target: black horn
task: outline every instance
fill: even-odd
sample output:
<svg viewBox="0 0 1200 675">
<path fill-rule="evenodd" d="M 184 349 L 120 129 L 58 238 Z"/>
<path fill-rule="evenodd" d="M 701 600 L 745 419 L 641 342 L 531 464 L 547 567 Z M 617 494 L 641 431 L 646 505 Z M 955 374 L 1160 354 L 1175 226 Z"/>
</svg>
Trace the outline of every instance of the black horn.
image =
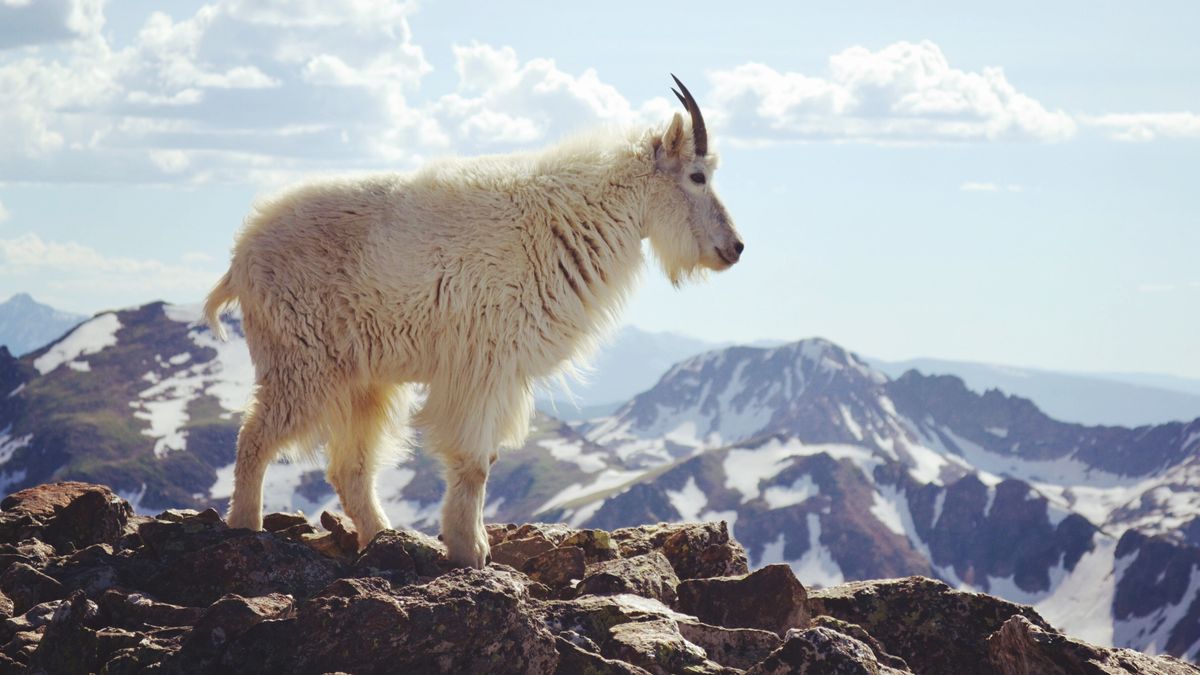
<svg viewBox="0 0 1200 675">
<path fill-rule="evenodd" d="M 674 74 L 670 75 L 683 93 L 672 88 L 672 91 L 677 97 L 691 116 L 695 151 L 697 156 L 704 156 L 707 151 L 707 136 L 706 127 L 698 105 L 686 87 Z"/>
</svg>

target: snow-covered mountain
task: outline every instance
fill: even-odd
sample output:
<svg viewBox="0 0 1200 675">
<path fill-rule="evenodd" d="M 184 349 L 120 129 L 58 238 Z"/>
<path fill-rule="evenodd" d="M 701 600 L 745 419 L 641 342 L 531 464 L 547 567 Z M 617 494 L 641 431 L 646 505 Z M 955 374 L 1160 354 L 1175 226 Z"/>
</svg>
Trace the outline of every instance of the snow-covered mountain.
<svg viewBox="0 0 1200 675">
<path fill-rule="evenodd" d="M 1195 657 L 1200 649 L 1200 567 L 1196 536 L 1200 528 L 1200 420 L 1136 428 L 1090 427 L 1054 421 L 1028 401 L 993 390 L 979 395 L 957 378 L 908 372 L 894 381 L 827 340 L 809 340 L 773 349 L 733 348 L 702 355 L 674 366 L 654 388 L 634 398 L 612 416 L 576 426 L 587 439 L 610 448 L 643 474 L 616 487 L 601 482 L 581 486 L 554 500 L 549 514 L 584 526 L 615 527 L 649 520 L 728 519 L 756 565 L 787 561 L 805 583 L 832 584 L 842 580 L 919 573 L 1035 605 L 1047 618 L 1095 641 Z"/>
<path fill-rule="evenodd" d="M 52 307 L 36 302 L 28 293 L 19 293 L 14 295 L 0 305 L 0 344 L 6 347 L 11 354 L 22 355 L 61 336 L 74 326 L 83 321 L 86 317 L 58 310 Z"/>
<path fill-rule="evenodd" d="M 893 379 L 828 340 L 811 339 L 774 348 L 733 347 L 685 359 L 608 417 L 567 424 L 541 414 L 525 447 L 502 456 L 489 483 L 487 514 L 492 521 L 558 520 L 607 528 L 659 520 L 725 519 L 758 565 L 785 561 L 809 584 L 923 573 L 1034 605 L 1051 621 L 1093 641 L 1197 658 L 1200 634 L 1200 420 L 1134 428 L 1092 427 L 1055 421 L 1027 400 L 995 391 L 973 392 L 959 378 L 910 372 Z M 253 372 L 237 320 L 229 321 L 230 342 L 220 342 L 198 321 L 198 308 L 156 304 L 94 316 L 58 340 L 18 359 L 0 351 L 0 492 L 62 478 L 107 483 L 146 512 L 173 506 L 223 506 L 230 492 L 238 415 L 250 392 Z M 397 460 L 381 479 L 381 495 L 394 524 L 436 530 L 442 485 L 435 462 L 419 450 Z M 268 509 L 302 509 L 311 516 L 338 503 L 317 465 L 280 463 L 270 469 L 265 492 Z"/>
</svg>

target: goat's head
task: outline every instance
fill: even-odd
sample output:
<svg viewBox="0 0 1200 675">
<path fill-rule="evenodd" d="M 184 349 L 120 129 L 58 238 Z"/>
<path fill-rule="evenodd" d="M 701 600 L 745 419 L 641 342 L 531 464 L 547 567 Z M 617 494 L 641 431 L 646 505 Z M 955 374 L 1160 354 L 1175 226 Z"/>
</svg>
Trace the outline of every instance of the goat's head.
<svg viewBox="0 0 1200 675">
<path fill-rule="evenodd" d="M 679 91 L 672 90 L 690 115 L 690 126 L 677 112 L 663 133 L 654 133 L 650 139 L 654 167 L 647 209 L 646 234 L 668 277 L 676 284 L 689 277 L 702 274 L 704 270 L 725 270 L 739 260 L 744 244 L 724 206 L 712 186 L 712 175 L 717 166 L 717 157 L 708 151 L 707 131 L 698 105 L 686 87 L 675 77 Z"/>
</svg>

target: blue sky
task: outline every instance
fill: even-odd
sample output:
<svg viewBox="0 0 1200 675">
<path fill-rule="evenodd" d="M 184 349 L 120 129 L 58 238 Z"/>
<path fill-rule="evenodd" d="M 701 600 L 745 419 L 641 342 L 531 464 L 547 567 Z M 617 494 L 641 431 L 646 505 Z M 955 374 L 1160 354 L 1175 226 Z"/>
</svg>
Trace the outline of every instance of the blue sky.
<svg viewBox="0 0 1200 675">
<path fill-rule="evenodd" d="M 1200 189 L 1200 49 L 1194 36 L 1200 9 L 1196 2 L 900 3 L 392 3 L 351 0 L 173 2 L 73 0 L 0 0 L 0 297 L 22 290 L 62 308 L 88 313 L 157 299 L 196 302 L 223 270 L 233 236 L 255 196 L 315 174 L 414 168 L 430 157 L 535 148 L 596 124 L 654 124 L 673 111 L 667 72 L 678 73 L 702 102 L 723 162 L 714 182 L 747 239 L 743 263 L 706 283 L 675 291 L 652 268 L 624 315 L 632 325 L 719 340 L 795 339 L 820 334 L 857 351 L 885 358 L 932 356 L 1081 371 L 1146 371 L 1200 377 Z"/>
</svg>

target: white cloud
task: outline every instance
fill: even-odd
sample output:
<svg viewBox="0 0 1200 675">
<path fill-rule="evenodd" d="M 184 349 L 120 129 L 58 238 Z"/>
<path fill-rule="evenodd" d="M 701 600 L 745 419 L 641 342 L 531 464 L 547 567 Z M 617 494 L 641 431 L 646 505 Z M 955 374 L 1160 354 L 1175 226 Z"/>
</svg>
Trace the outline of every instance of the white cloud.
<svg viewBox="0 0 1200 675">
<path fill-rule="evenodd" d="M 979 73 L 953 68 L 937 45 L 925 40 L 920 43 L 899 42 L 874 52 L 858 45 L 830 57 L 828 73 L 819 77 L 790 72 L 781 72 L 762 64 L 752 63 L 711 73 L 714 117 L 727 133 L 746 142 L 767 140 L 810 139 L 858 140 L 884 142 L 977 141 L 1007 139 L 1037 141 L 1059 141 L 1072 137 L 1077 126 L 1071 116 L 1060 110 L 1052 111 L 1011 85 L 1000 68 L 985 68 Z"/>
<path fill-rule="evenodd" d="M 1085 125 L 1099 128 L 1104 131 L 1113 139 L 1123 141 L 1149 141 L 1164 138 L 1200 138 L 1200 114 L 1189 112 L 1110 114 L 1095 116 L 1082 116 L 1081 120 Z"/>
<path fill-rule="evenodd" d="M 2 202 L 0 202 L 0 222 L 7 221 L 11 216 L 11 214 L 6 208 Z"/>
<path fill-rule="evenodd" d="M 0 239 L 0 275 L 16 279 L 50 278 L 45 286 L 58 290 L 83 289 L 94 292 L 141 290 L 158 293 L 181 292 L 199 295 L 214 283 L 213 271 L 186 266 L 168 264 L 157 260 L 105 255 L 93 248 L 74 242 L 45 241 L 36 233 L 27 233 L 11 239 Z"/>
<path fill-rule="evenodd" d="M 90 37 L 96 35 L 104 25 L 103 0 L 12 0 L 3 0 L 0 4 L 0 49 L 31 45 L 53 43 Z"/>
<path fill-rule="evenodd" d="M 959 190 L 966 192 L 1024 192 L 1024 187 L 1017 184 L 1000 184 L 992 182 L 965 182 L 960 185 Z"/>
</svg>

